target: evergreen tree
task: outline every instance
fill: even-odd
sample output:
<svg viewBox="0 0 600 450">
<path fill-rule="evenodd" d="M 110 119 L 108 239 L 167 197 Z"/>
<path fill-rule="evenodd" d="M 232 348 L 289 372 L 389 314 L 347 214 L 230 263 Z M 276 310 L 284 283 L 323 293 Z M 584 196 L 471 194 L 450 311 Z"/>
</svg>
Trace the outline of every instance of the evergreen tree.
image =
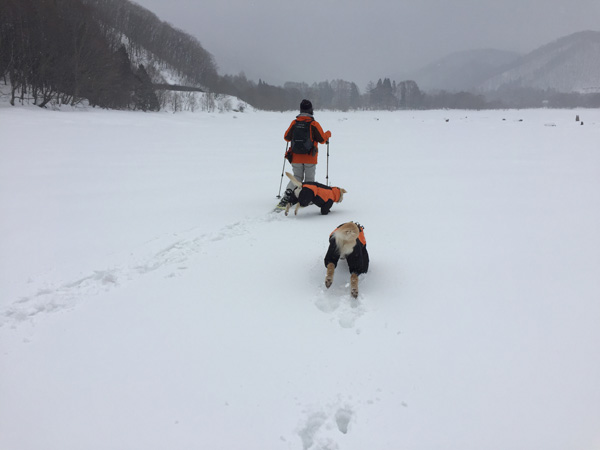
<svg viewBox="0 0 600 450">
<path fill-rule="evenodd" d="M 111 102 L 115 108 L 128 108 L 132 102 L 136 81 L 134 73 L 132 71 L 130 58 L 124 45 L 121 45 L 115 55 L 115 68 L 116 82 L 113 93 Z"/>
<path fill-rule="evenodd" d="M 143 65 L 140 64 L 135 74 L 134 105 L 134 109 L 140 109 L 144 111 L 157 111 L 160 109 L 159 102 L 153 87 L 153 84 Z"/>
<path fill-rule="evenodd" d="M 398 98 L 399 107 L 405 109 L 415 109 L 419 108 L 423 106 L 423 95 L 420 90 L 416 82 L 411 80 L 406 80 L 408 81 L 403 81 L 397 84 L 395 89 L 397 100 Z"/>
</svg>

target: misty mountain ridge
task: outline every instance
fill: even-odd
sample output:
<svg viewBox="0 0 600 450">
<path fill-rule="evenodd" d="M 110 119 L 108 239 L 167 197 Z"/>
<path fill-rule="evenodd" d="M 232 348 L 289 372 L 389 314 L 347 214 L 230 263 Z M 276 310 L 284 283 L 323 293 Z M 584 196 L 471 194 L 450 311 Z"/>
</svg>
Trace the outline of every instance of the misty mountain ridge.
<svg viewBox="0 0 600 450">
<path fill-rule="evenodd" d="M 584 31 L 569 35 L 537 49 L 519 59 L 510 68 L 498 73 L 476 87 L 483 92 L 498 90 L 505 88 L 530 88 L 543 90 L 550 89 L 562 92 L 570 92 L 589 93 L 600 92 L 600 32 L 594 31 Z"/>
<path fill-rule="evenodd" d="M 479 49 L 458 52 L 448 55 L 418 70 L 402 75 L 417 82 L 420 88 L 426 91 L 431 90 L 444 90 L 452 92 L 468 91 L 495 75 L 502 69 L 508 67 L 522 56 L 515 52 L 505 51 L 494 49 Z"/>
<path fill-rule="evenodd" d="M 490 49 L 473 50 L 453 53 L 408 75 L 424 90 L 444 90 L 452 92 L 465 91 L 484 93 L 521 88 L 567 92 L 589 93 L 600 92 L 600 31 L 582 31 L 561 38 L 524 55 L 512 52 Z"/>
</svg>

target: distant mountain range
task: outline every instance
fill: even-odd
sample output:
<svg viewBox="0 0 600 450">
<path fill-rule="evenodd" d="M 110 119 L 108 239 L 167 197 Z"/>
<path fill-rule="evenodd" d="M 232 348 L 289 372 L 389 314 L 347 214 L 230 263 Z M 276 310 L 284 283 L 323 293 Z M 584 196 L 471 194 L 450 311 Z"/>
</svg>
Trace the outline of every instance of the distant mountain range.
<svg viewBox="0 0 600 450">
<path fill-rule="evenodd" d="M 589 93 L 600 92 L 600 31 L 583 31 L 566 36 L 524 55 L 520 55 L 516 53 L 490 49 L 467 51 L 452 54 L 408 75 L 408 78 L 414 80 L 424 91 L 444 90 L 452 92 L 466 91 L 483 93 L 516 88 L 549 89 L 561 92 L 570 92 Z"/>
<path fill-rule="evenodd" d="M 495 75 L 501 70 L 518 60 L 521 55 L 517 53 L 492 49 L 480 49 L 453 53 L 416 71 L 404 76 L 416 82 L 420 88 L 426 91 L 436 90 L 459 91 L 468 91 L 481 84 Z"/>
</svg>

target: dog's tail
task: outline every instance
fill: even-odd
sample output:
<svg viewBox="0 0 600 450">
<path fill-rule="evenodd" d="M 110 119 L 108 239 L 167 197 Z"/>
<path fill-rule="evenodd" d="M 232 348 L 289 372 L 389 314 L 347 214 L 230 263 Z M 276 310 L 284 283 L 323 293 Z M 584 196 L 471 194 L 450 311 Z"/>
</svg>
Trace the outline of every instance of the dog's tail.
<svg viewBox="0 0 600 450">
<path fill-rule="evenodd" d="M 286 176 L 291 180 L 294 185 L 300 188 L 302 188 L 302 183 L 298 180 L 291 174 L 289 172 L 285 172 Z"/>
</svg>

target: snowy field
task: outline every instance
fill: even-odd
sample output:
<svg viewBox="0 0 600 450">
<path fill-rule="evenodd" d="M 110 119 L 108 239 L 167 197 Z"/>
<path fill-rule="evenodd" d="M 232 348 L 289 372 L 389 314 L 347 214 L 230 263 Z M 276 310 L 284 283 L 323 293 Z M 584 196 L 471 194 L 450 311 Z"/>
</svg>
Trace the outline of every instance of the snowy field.
<svg viewBox="0 0 600 450">
<path fill-rule="evenodd" d="M 294 217 L 270 212 L 276 203 L 285 147 L 282 136 L 295 113 L 147 113 L 88 110 L 57 112 L 1 105 L 0 116 L 0 450 L 600 450 L 600 110 L 341 112 L 317 112 L 316 117 L 331 132 L 329 181 L 349 192 L 325 217 L 314 206 Z M 332 289 L 325 289 L 323 260 L 331 230 L 350 219 L 364 224 L 371 264 L 369 273 L 361 277 L 359 299 L 350 299 L 346 264 L 340 261 Z M 316 178 L 325 183 L 327 149 L 322 145 Z"/>
</svg>

